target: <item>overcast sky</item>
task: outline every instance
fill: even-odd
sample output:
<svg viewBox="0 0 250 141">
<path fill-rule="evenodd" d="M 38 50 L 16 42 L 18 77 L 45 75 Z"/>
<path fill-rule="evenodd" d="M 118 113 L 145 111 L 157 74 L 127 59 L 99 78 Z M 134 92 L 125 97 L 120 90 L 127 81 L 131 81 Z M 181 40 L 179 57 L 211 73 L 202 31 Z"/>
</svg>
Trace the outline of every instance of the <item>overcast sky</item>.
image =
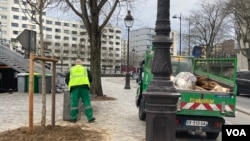
<svg viewBox="0 0 250 141">
<path fill-rule="evenodd" d="M 135 4 L 139 6 L 136 6 L 135 16 L 132 12 L 132 16 L 133 15 L 135 20 L 134 25 L 132 29 L 142 28 L 143 27 L 150 27 L 154 28 L 155 27 L 157 8 L 157 0 L 141 0 Z M 180 23 L 179 19 L 173 19 L 172 17 L 173 15 L 177 15 L 179 16 L 180 14 L 180 12 L 183 17 L 185 16 L 189 16 L 189 14 L 191 10 L 194 10 L 199 7 L 197 7 L 199 0 L 170 0 L 170 13 L 171 29 L 174 30 L 179 31 L 180 25 L 179 27 Z M 185 28 L 185 26 L 189 26 L 183 23 L 181 28 Z M 138 8 L 138 12 L 137 10 Z"/>
<path fill-rule="evenodd" d="M 156 17 L 157 9 L 157 0 L 136 0 L 135 4 L 134 2 L 131 9 L 131 13 L 134 18 L 135 19 L 134 24 L 131 30 L 146 27 L 155 28 Z M 175 30 L 175 31 L 179 32 L 180 24 L 180 23 L 179 19 L 173 19 L 172 16 L 178 14 L 176 15 L 180 15 L 181 12 L 182 17 L 189 16 L 190 11 L 198 8 L 197 6 L 199 1 L 202 1 L 200 0 L 170 0 L 170 12 L 171 30 Z M 57 18 L 69 19 L 72 20 L 72 13 L 68 12 L 61 12 L 56 10 L 46 13 L 50 16 Z M 126 30 L 123 20 L 127 12 L 125 11 L 126 12 L 121 12 L 119 24 L 120 27 L 124 30 Z M 182 26 L 183 30 L 188 27 L 187 23 L 186 26 L 183 19 Z M 77 16 L 76 17 L 79 19 Z"/>
</svg>

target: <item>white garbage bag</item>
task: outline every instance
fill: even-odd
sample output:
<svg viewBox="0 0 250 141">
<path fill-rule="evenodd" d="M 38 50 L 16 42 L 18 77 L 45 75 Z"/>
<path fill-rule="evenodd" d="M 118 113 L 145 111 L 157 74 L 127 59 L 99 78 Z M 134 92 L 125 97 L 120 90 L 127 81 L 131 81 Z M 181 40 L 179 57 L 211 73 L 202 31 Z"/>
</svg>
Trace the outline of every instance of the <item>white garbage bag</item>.
<svg viewBox="0 0 250 141">
<path fill-rule="evenodd" d="M 180 73 L 176 75 L 175 79 L 173 81 L 174 84 L 177 89 L 186 89 L 193 90 L 197 80 L 194 74 L 193 74 L 189 72 L 180 72 Z"/>
</svg>

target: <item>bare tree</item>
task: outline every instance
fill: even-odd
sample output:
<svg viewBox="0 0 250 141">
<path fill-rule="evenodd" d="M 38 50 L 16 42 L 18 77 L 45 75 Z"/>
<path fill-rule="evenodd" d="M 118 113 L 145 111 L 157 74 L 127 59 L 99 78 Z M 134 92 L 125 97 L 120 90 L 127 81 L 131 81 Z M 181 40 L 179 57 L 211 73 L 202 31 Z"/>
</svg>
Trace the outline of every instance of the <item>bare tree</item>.
<svg viewBox="0 0 250 141">
<path fill-rule="evenodd" d="M 250 0 L 230 0 L 227 6 L 234 18 L 235 23 L 235 27 L 236 39 L 238 43 L 241 53 L 247 58 L 248 62 L 248 71 L 250 68 L 250 50 L 249 46 L 250 40 Z"/>
<path fill-rule="evenodd" d="M 122 2 L 126 2 L 128 0 L 74 0 L 65 0 L 65 1 L 70 8 L 82 21 L 86 28 L 88 35 L 90 39 L 91 52 L 90 63 L 91 72 L 96 75 L 93 75 L 93 79 L 91 87 L 91 93 L 96 94 L 99 96 L 103 96 L 103 92 L 101 82 L 101 67 L 100 63 L 101 59 L 101 39 L 102 31 L 109 21 L 111 17 L 115 11 L 118 5 L 122 7 Z"/>
<path fill-rule="evenodd" d="M 231 37 L 232 37 L 232 30 L 230 30 L 234 28 L 232 26 L 228 20 L 228 13 L 226 8 L 225 7 L 226 3 L 222 0 L 217 1 L 213 2 L 204 0 L 200 3 L 201 7 L 200 9 L 196 11 L 192 11 L 191 15 L 187 18 L 186 19 L 187 22 L 191 22 L 192 26 L 189 37 L 191 40 L 192 44 L 204 46 L 204 49 L 206 53 L 206 57 L 210 57 L 214 47 L 218 44 L 222 42 L 222 41 Z"/>
<path fill-rule="evenodd" d="M 38 25 L 39 27 L 40 44 L 41 52 L 41 56 L 44 56 L 44 42 L 43 23 L 43 14 L 45 10 L 48 6 L 53 4 L 56 1 L 54 0 L 35 0 L 37 1 L 31 0 L 26 0 L 25 2 L 28 4 L 19 4 L 19 5 L 24 12 L 30 19 L 30 21 Z M 42 104 L 42 114 L 41 125 L 44 126 L 45 126 L 46 120 L 46 96 L 45 73 L 45 63 L 43 60 L 41 64 L 42 66 Z M 37 18 L 38 16 L 38 20 Z"/>
</svg>

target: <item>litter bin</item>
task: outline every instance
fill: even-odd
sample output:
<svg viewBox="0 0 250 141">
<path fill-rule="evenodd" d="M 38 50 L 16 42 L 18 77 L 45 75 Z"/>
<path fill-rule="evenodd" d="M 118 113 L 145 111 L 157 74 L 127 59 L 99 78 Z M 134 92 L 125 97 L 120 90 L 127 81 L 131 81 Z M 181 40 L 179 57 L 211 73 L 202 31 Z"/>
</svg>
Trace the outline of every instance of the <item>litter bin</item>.
<svg viewBox="0 0 250 141">
<path fill-rule="evenodd" d="M 27 81 L 29 74 L 27 73 L 18 73 L 17 76 L 17 82 L 18 88 L 18 92 L 25 93 L 23 92 L 27 92 L 27 83 L 28 79 Z"/>
<path fill-rule="evenodd" d="M 71 110 L 70 106 L 71 107 L 70 105 L 71 103 L 69 90 L 65 90 L 64 93 L 64 100 L 63 105 L 64 103 L 63 108 L 63 120 L 65 121 L 69 121 L 70 119 L 70 108 Z M 78 115 L 77 120 L 80 120 L 81 118 L 81 116 L 84 111 L 83 112 L 84 108 L 83 105 L 81 101 L 81 97 L 79 100 L 78 107 Z"/>
<path fill-rule="evenodd" d="M 46 74 L 45 77 L 46 89 L 45 93 L 51 93 L 52 87 L 51 85 L 53 84 L 51 84 L 52 80 L 52 75 L 50 74 Z M 38 87 L 39 90 L 39 93 L 42 93 L 42 76 L 40 75 L 38 79 L 39 79 L 38 81 L 39 83 L 39 87 L 38 85 L 39 89 Z"/>
</svg>

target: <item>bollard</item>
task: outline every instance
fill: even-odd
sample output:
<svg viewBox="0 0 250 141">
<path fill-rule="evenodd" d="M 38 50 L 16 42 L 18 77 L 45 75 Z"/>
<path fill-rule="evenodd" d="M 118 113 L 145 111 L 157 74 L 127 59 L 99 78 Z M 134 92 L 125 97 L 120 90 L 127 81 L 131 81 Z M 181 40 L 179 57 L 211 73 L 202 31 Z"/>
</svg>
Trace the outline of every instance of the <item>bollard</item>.
<svg viewBox="0 0 250 141">
<path fill-rule="evenodd" d="M 70 95 L 69 90 L 65 90 L 64 93 L 63 113 L 63 120 L 65 121 L 69 121 L 71 119 L 70 116 L 70 106 L 71 102 L 70 99 Z M 79 109 L 77 120 L 80 120 L 81 119 L 81 115 L 82 115 L 84 109 L 81 99 L 79 99 L 78 109 Z"/>
</svg>

